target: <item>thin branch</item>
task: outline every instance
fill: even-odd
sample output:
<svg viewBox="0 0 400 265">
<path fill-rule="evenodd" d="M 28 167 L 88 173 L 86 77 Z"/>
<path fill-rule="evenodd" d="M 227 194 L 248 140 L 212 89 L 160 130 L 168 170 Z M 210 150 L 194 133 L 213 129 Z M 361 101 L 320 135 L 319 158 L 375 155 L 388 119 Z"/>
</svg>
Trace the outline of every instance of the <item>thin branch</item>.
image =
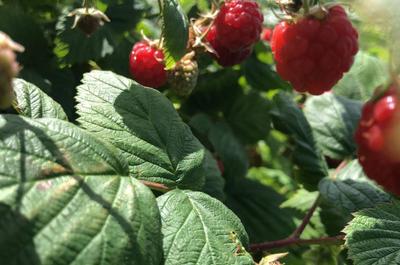
<svg viewBox="0 0 400 265">
<path fill-rule="evenodd" d="M 289 238 L 281 240 L 250 245 L 249 250 L 249 252 L 255 253 L 260 251 L 264 251 L 273 249 L 291 247 L 289 246 L 298 245 L 340 245 L 344 243 L 344 235 L 338 235 L 340 236 L 330 237 L 325 237 L 313 239 L 307 239 Z"/>
<path fill-rule="evenodd" d="M 326 237 L 315 239 L 300 239 L 300 237 L 309 223 L 314 213 L 319 205 L 321 201 L 321 196 L 319 193 L 313 204 L 306 214 L 301 223 L 292 234 L 292 235 L 285 239 L 276 241 L 254 244 L 250 246 L 250 252 L 264 251 L 269 249 L 282 248 L 287 247 L 293 245 L 301 245 L 324 244 L 341 244 L 345 236 L 330 237 Z"/>
<path fill-rule="evenodd" d="M 308 211 L 304 218 L 303 218 L 302 222 L 299 227 L 295 230 L 289 238 L 293 238 L 296 239 L 300 238 L 301 235 L 310 221 L 321 200 L 321 195 L 319 194 L 316 199 L 312 206 Z"/>
<path fill-rule="evenodd" d="M 159 11 L 160 15 L 163 13 L 163 4 L 161 0 L 158 0 Z"/>
<path fill-rule="evenodd" d="M 341 170 L 347 166 L 348 162 L 348 160 L 343 160 L 335 170 L 334 178 L 335 176 L 336 178 L 336 176 Z"/>
<path fill-rule="evenodd" d="M 170 191 L 171 189 L 164 185 L 159 183 L 153 182 L 142 180 L 140 180 L 142 184 L 143 184 L 153 190 L 158 190 L 156 191 L 165 192 L 163 193 Z"/>
</svg>

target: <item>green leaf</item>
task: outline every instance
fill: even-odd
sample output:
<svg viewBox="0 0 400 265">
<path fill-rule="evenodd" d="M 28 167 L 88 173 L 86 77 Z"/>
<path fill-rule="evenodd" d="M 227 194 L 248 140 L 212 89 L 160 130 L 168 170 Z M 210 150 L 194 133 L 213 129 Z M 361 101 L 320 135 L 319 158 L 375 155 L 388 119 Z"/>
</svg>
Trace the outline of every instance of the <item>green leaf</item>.
<svg viewBox="0 0 400 265">
<path fill-rule="evenodd" d="M 353 174 L 358 170 L 362 172 L 361 167 L 356 160 L 349 164 L 349 165 L 342 169 L 334 179 L 328 178 L 322 180 L 319 185 L 319 189 L 322 196 L 325 200 L 345 216 L 347 216 L 359 210 L 373 207 L 378 203 L 387 202 L 391 200 L 390 195 L 382 191 L 369 181 L 361 174 Z"/>
<path fill-rule="evenodd" d="M 157 199 L 161 214 L 164 252 L 165 265 L 197 264 L 218 265 L 232 264 L 253 265 L 254 263 L 250 255 L 241 247 L 248 247 L 248 237 L 246 232 L 238 217 L 219 201 L 203 193 L 190 191 L 174 190 L 158 198 Z"/>
<path fill-rule="evenodd" d="M 240 97 L 234 102 L 229 110 L 224 114 L 228 122 L 232 127 L 235 132 L 235 134 L 239 136 L 243 142 L 253 144 L 260 140 L 266 138 L 271 128 L 270 113 L 271 103 L 256 92 L 252 92 L 247 95 Z"/>
<path fill-rule="evenodd" d="M 356 213 L 355 217 L 345 229 L 346 237 L 346 245 L 349 250 L 349 257 L 353 260 L 356 265 L 395 265 L 400 264 L 400 203 L 398 202 L 378 205 L 375 208 L 362 210 Z"/>
<path fill-rule="evenodd" d="M 285 198 L 272 189 L 257 182 L 246 179 L 241 179 L 235 186 L 227 191 L 227 196 L 226 205 L 239 217 L 249 234 L 250 239 L 252 243 L 278 240 L 287 237 L 296 228 L 292 219 L 292 211 L 280 208 Z"/>
<path fill-rule="evenodd" d="M 117 151 L 76 126 L 62 120 L 45 118 L 34 120 L 14 115 L 2 115 L 0 119 L 0 191 L 0 259 L 3 264 L 37 265 L 66 264 L 144 264 L 159 265 L 162 259 L 161 230 L 160 216 L 154 196 L 151 191 L 137 180 L 129 177 L 129 170 L 126 161 L 116 156 Z"/>
<path fill-rule="evenodd" d="M 191 132 L 189 127 L 183 123 L 170 101 L 156 90 L 144 87 L 127 78 L 109 72 L 99 71 L 94 71 L 83 76 L 82 85 L 78 87 L 77 108 L 80 116 L 78 120 L 82 126 L 100 138 L 109 142 L 118 148 L 129 162 L 130 172 L 133 176 L 143 180 L 161 183 L 170 187 L 177 187 L 196 189 L 201 189 L 204 183 L 204 172 L 203 168 L 204 148 Z"/>
<path fill-rule="evenodd" d="M 224 166 L 224 176 L 229 179 L 235 179 L 243 177 L 246 175 L 249 164 L 246 150 L 233 133 L 231 128 L 227 123 L 222 121 L 214 122 L 210 119 L 210 117 L 204 114 L 198 114 L 193 117 L 190 122 L 190 126 L 194 129 L 195 132 L 199 133 L 201 137 L 204 141 L 209 142 L 219 158 L 220 158 Z"/>
<path fill-rule="evenodd" d="M 106 25 L 115 32 L 121 33 L 132 30 L 135 26 L 142 18 L 142 12 L 144 11 L 137 7 L 137 1 L 127 0 L 121 1 L 123 2 L 118 3 L 118 1 L 110 1 L 110 3 L 107 7 L 105 14 L 108 16 L 111 21 Z"/>
<path fill-rule="evenodd" d="M 204 13 L 207 13 L 205 12 L 210 11 L 210 2 L 207 0 L 197 0 L 197 5 L 200 11 Z"/>
<path fill-rule="evenodd" d="M 315 142 L 313 137 L 312 130 L 302 111 L 297 107 L 289 94 L 285 93 L 279 93 L 274 98 L 275 107 L 271 114 L 272 114 L 274 126 L 279 130 L 289 135 L 294 140 L 293 161 L 299 167 L 298 177 L 299 181 L 309 190 L 317 190 L 319 181 L 323 178 L 328 175 L 327 167 L 322 155 Z"/>
<path fill-rule="evenodd" d="M 358 124 L 361 114 L 362 103 L 360 101 L 350 100 L 346 98 L 329 93 L 325 93 L 324 95 L 316 97 L 310 97 L 305 104 L 304 113 L 313 130 L 316 141 L 324 154 L 329 157 L 340 160 L 353 157 L 356 151 L 356 146 L 354 140 L 354 134 Z"/>
<path fill-rule="evenodd" d="M 205 175 L 206 181 L 205 179 L 205 184 L 202 190 L 209 195 L 222 201 L 226 200 L 225 199 L 225 195 L 224 191 L 225 181 L 223 177 L 221 175 L 217 162 L 213 157 L 211 153 L 207 150 L 205 153 L 204 166 Z"/>
<path fill-rule="evenodd" d="M 212 73 L 208 72 L 199 76 L 198 82 L 196 88 L 187 100 L 183 104 L 182 109 L 187 112 L 194 114 L 201 112 L 206 112 L 206 113 L 214 111 L 228 110 L 237 97 L 243 96 L 242 90 L 238 83 L 240 72 L 230 69 L 223 69 Z"/>
<path fill-rule="evenodd" d="M 303 189 L 299 189 L 287 200 L 283 203 L 281 205 L 282 208 L 292 208 L 305 212 L 310 209 L 313 204 L 317 198 L 318 196 L 318 192 L 307 192 L 309 191 Z"/>
<path fill-rule="evenodd" d="M 387 83 L 390 78 L 388 74 L 389 72 L 386 63 L 375 57 L 363 52 L 359 52 L 356 57 L 355 62 L 353 66 L 349 72 L 344 77 L 334 88 L 335 94 L 347 97 L 347 98 L 364 101 L 369 100 L 373 93 L 376 88 Z"/>
<path fill-rule="evenodd" d="M 27 117 L 34 118 L 55 118 L 65 120 L 67 120 L 67 116 L 61 106 L 50 97 L 34 85 L 25 81 L 21 79 L 14 79 L 14 90 L 16 94 L 17 103 L 21 114 Z"/>
<path fill-rule="evenodd" d="M 113 72 L 127 77 L 131 76 L 130 73 L 129 67 L 127 67 L 127 64 L 120 62 L 124 62 L 127 60 L 127 56 L 132 50 L 132 42 L 127 39 L 128 38 L 123 38 L 116 47 L 116 48 L 112 54 L 108 55 L 103 59 L 98 62 L 99 66 L 102 68 L 100 69 L 113 71 Z"/>
<path fill-rule="evenodd" d="M 271 65 L 264 63 L 257 59 L 258 58 L 254 55 L 245 61 L 242 67 L 246 80 L 250 86 L 254 89 L 263 91 L 267 91 L 273 89 L 285 89 L 290 88 L 289 84 L 282 80 L 276 72 L 272 70 Z"/>
<path fill-rule="evenodd" d="M 216 152 L 220 156 L 225 168 L 225 173 L 226 177 L 231 178 L 240 178 L 246 175 L 249 164 L 246 152 L 243 145 L 239 142 L 233 133 L 231 129 L 226 123 L 222 122 L 217 122 L 211 129 L 209 133 L 209 139 L 215 148 Z"/>
<path fill-rule="evenodd" d="M 188 13 L 192 8 L 194 6 L 198 3 L 196 3 L 197 1 L 195 0 L 179 0 L 179 2 L 181 6 L 185 13 Z"/>
<path fill-rule="evenodd" d="M 186 52 L 186 49 L 189 35 L 188 24 L 188 20 L 181 7 L 178 0 L 163 0 L 163 8 L 162 12 L 163 24 L 164 50 L 165 60 L 167 69 L 174 68 L 176 61 L 177 63 Z"/>
</svg>

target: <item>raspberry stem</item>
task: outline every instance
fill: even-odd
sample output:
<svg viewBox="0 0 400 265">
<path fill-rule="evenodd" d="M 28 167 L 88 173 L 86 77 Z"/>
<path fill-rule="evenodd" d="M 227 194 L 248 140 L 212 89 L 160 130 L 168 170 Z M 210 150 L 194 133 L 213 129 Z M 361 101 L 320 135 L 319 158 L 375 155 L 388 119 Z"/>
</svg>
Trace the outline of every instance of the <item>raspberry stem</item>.
<svg viewBox="0 0 400 265">
<path fill-rule="evenodd" d="M 171 189 L 164 185 L 159 183 L 153 182 L 142 180 L 141 179 L 141 183 L 148 187 L 149 188 L 153 190 L 156 190 L 165 193 L 171 190 Z"/>
<path fill-rule="evenodd" d="M 158 0 L 158 3 L 160 15 L 162 14 L 163 9 L 162 0 Z"/>
<path fill-rule="evenodd" d="M 299 239 L 301 235 L 304 231 L 306 227 L 309 223 L 315 211 L 319 205 L 321 201 L 321 196 L 319 193 L 318 195 L 312 206 L 308 211 L 304 218 L 303 218 L 302 222 L 299 227 L 295 230 L 289 238 L 294 238 Z"/>
<path fill-rule="evenodd" d="M 340 245 L 344 243 L 344 235 L 337 235 L 339 236 L 331 237 L 326 237 L 311 239 L 304 239 L 288 238 L 286 239 L 263 243 L 250 245 L 249 250 L 249 252 L 254 253 L 261 251 L 263 251 L 280 248 L 286 248 L 295 245 Z"/>
<path fill-rule="evenodd" d="M 302 245 L 323 244 L 342 244 L 343 242 L 344 236 L 340 235 L 335 237 L 325 237 L 314 239 L 300 239 L 301 234 L 303 233 L 306 227 L 309 223 L 315 211 L 319 205 L 321 201 L 321 195 L 319 194 L 311 207 L 303 219 L 300 225 L 296 229 L 288 238 L 271 242 L 267 242 L 256 244 L 251 245 L 249 251 L 253 253 L 260 251 L 263 251 L 278 248 L 282 248 L 287 247 L 293 245 Z"/>
<path fill-rule="evenodd" d="M 87 9 L 86 10 L 87 12 L 89 8 L 93 6 L 94 6 L 94 0 L 83 0 L 83 2 L 82 6 Z"/>
</svg>

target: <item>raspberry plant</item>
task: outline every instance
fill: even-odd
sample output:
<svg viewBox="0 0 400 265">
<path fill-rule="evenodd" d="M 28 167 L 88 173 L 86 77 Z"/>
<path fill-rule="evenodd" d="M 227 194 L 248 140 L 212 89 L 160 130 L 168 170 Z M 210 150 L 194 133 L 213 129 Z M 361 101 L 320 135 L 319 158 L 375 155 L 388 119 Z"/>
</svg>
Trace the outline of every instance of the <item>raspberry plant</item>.
<svg viewBox="0 0 400 265">
<path fill-rule="evenodd" d="M 396 0 L 350 1 L 346 4 L 333 1 L 289 0 L 265 1 L 243 0 L 162 0 L 76 1 L 2 0 L 0 8 L 0 265 L 98 264 L 173 265 L 221 265 L 230 264 L 253 265 L 313 265 L 317 264 L 400 265 L 399 164 L 399 80 L 400 58 L 398 48 L 400 32 Z"/>
</svg>

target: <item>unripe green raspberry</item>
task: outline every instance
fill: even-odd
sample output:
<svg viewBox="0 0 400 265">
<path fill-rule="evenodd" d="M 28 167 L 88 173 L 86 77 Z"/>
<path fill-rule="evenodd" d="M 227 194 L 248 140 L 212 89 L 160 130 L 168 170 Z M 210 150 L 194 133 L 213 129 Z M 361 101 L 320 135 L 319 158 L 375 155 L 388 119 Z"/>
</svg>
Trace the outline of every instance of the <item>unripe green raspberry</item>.
<svg viewBox="0 0 400 265">
<path fill-rule="evenodd" d="M 197 82 L 199 71 L 197 62 L 194 60 L 195 52 L 190 52 L 183 57 L 176 65 L 174 69 L 169 72 L 168 81 L 170 86 L 170 90 L 177 95 L 182 97 L 186 97 L 190 95 L 197 84 Z"/>
</svg>

